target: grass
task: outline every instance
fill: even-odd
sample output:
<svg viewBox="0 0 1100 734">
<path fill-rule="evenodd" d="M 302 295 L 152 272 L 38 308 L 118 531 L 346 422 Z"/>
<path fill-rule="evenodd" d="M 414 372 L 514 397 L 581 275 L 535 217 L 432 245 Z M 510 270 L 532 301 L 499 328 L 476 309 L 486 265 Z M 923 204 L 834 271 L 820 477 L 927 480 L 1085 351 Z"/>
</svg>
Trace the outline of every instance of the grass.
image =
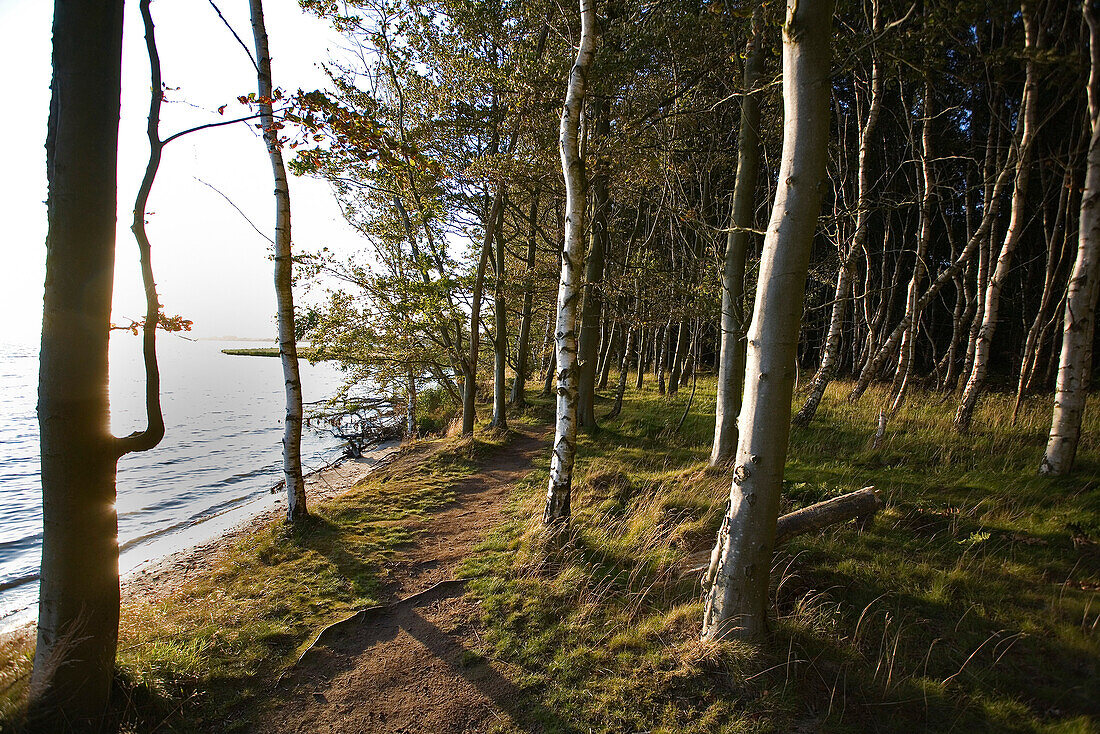
<svg viewBox="0 0 1100 734">
<path fill-rule="evenodd" d="M 870 446 L 882 393 L 872 390 L 854 407 L 843 401 L 846 385 L 832 385 L 813 425 L 793 431 L 784 494 L 785 511 L 867 485 L 877 485 L 887 502 L 874 523 L 860 531 L 849 525 L 794 539 L 775 556 L 771 634 L 762 644 L 699 642 L 702 606 L 698 579 L 682 574 L 686 559 L 710 548 L 728 496 L 730 471 L 707 467 L 714 403 L 714 381 L 701 377 L 692 412 L 676 431 L 687 395 L 661 397 L 650 387 L 627 396 L 621 416 L 580 437 L 570 536 L 564 541 L 545 534 L 539 521 L 547 477 L 543 463 L 513 487 L 509 517 L 461 567 L 483 610 L 482 626 L 468 662 L 499 661 L 526 698 L 527 719 L 497 724 L 498 731 L 595 732 L 1098 732 L 1100 724 L 1100 411 L 1090 409 L 1076 473 L 1062 480 L 1036 476 L 1049 419 L 1050 396 L 1029 400 L 1012 426 L 1010 398 L 992 394 L 982 402 L 969 436 L 951 433 L 952 399 L 916 391 L 891 423 L 881 447 Z M 419 442 L 405 458 L 347 494 L 315 508 L 311 524 L 293 531 L 275 522 L 238 541 L 166 600 L 124 607 L 115 708 L 123 731 L 233 731 L 244 729 L 271 693 L 269 684 L 297 655 L 317 629 L 351 609 L 375 604 L 390 559 L 418 534 L 422 518 L 450 500 L 453 483 L 477 470 L 479 455 L 507 439 L 484 431 L 475 439 L 442 438 Z M 16 721 L 29 661 L 29 640 L 6 640 L 0 648 L 0 730 Z M 532 407 L 512 423 L 548 423 L 552 407 L 534 397 Z M 599 400 L 598 413 L 607 413 L 611 401 Z"/>
<path fill-rule="evenodd" d="M 698 579 L 680 577 L 686 557 L 711 547 L 729 490 L 729 472 L 706 467 L 713 422 L 714 383 L 700 379 L 695 411 L 676 432 L 686 394 L 669 400 L 649 390 L 629 398 L 620 417 L 580 439 L 570 540 L 562 546 L 546 536 L 537 521 L 547 478 L 543 469 L 514 490 L 513 518 L 467 564 L 488 630 L 481 653 L 524 669 L 524 683 L 545 709 L 565 713 L 565 724 L 546 722 L 547 731 L 637 732 L 952 731 L 1100 732 L 1100 473 L 1097 457 L 1100 413 L 1090 410 L 1075 475 L 1062 480 L 1036 476 L 1050 418 L 1049 396 L 1028 401 L 1013 426 L 1009 396 L 993 395 L 984 400 L 969 437 L 949 430 L 955 401 L 935 393 L 915 393 L 891 423 L 883 446 L 870 448 L 881 393 L 873 391 L 852 407 L 842 400 L 848 385 L 833 384 L 813 425 L 793 431 L 783 500 L 785 511 L 867 485 L 879 487 L 888 506 L 862 533 L 849 525 L 793 540 L 775 557 L 772 630 L 765 644 L 698 642 L 702 612 Z"/>
<path fill-rule="evenodd" d="M 124 731 L 146 732 L 154 730 L 231 732 L 248 728 L 251 708 L 319 628 L 352 609 L 379 603 L 378 591 L 386 578 L 385 562 L 417 536 L 424 517 L 452 499 L 452 485 L 475 471 L 480 454 L 506 439 L 487 433 L 474 439 L 448 438 L 419 441 L 397 463 L 372 473 L 364 482 L 337 498 L 310 508 L 314 516 L 302 527 L 291 528 L 275 520 L 242 537 L 218 553 L 211 567 L 193 573 L 187 583 L 164 599 L 147 599 L 123 605 L 116 676 L 115 724 Z M 32 639 L 7 638 L 0 650 L 0 730 L 17 729 L 29 671 Z"/>
</svg>

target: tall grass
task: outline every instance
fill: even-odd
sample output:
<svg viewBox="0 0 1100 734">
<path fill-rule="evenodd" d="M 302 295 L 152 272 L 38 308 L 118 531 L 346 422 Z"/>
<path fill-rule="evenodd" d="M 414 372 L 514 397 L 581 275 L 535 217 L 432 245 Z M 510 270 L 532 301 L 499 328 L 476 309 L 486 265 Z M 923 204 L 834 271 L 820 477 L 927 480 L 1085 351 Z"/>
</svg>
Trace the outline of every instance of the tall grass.
<svg viewBox="0 0 1100 734">
<path fill-rule="evenodd" d="M 496 724 L 499 731 L 594 732 L 1092 732 L 1100 730 L 1100 451 L 1100 411 L 1089 410 L 1076 474 L 1060 480 L 1036 476 L 1050 414 L 1049 396 L 1029 399 L 1012 425 L 1010 398 L 992 394 L 983 401 L 968 437 L 951 432 L 952 400 L 936 393 L 913 392 L 876 449 L 871 440 L 883 393 L 872 389 L 856 406 L 843 401 L 848 385 L 833 384 L 813 425 L 793 432 L 782 504 L 786 511 L 870 484 L 880 488 L 887 506 L 869 527 L 840 526 L 792 540 L 774 558 L 770 637 L 760 644 L 698 641 L 702 611 L 699 578 L 684 574 L 687 559 L 711 547 L 728 497 L 730 471 L 706 466 L 713 423 L 714 381 L 700 378 L 693 409 L 677 431 L 687 394 L 669 400 L 650 390 L 628 394 L 622 414 L 580 439 L 569 536 L 548 536 L 540 524 L 548 461 L 513 486 L 510 516 L 461 568 L 484 611 L 476 654 L 498 661 L 531 704 L 509 709 L 528 712 Z M 397 464 L 340 498 L 315 508 L 317 517 L 304 530 L 267 525 L 222 550 L 209 568 L 196 569 L 168 599 L 135 601 L 124 608 L 114 711 L 122 731 L 232 731 L 244 729 L 277 692 L 270 685 L 317 629 L 350 609 L 376 603 L 387 560 L 422 531 L 424 516 L 449 501 L 455 482 L 476 471 L 486 450 L 501 450 L 508 436 L 487 431 L 474 440 L 457 437 L 422 441 Z M 22 637 L 0 645 L 0 730 L 14 728 L 25 689 L 31 641 Z M 516 424 L 547 424 L 552 406 L 537 399 Z"/>
<path fill-rule="evenodd" d="M 695 411 L 676 432 L 686 395 L 671 401 L 647 390 L 629 397 L 620 416 L 580 440 L 570 536 L 566 542 L 546 536 L 538 521 L 545 470 L 515 489 L 513 518 L 469 564 L 488 630 L 483 654 L 521 666 L 544 709 L 563 712 L 547 730 L 615 732 L 892 731 L 1097 731 L 1100 726 L 1100 553 L 1100 468 L 1097 464 L 1098 410 L 1089 410 L 1076 474 L 1064 480 L 1037 477 L 1051 407 L 1049 396 L 1029 399 L 1012 425 L 1010 396 L 990 395 L 983 401 L 969 436 L 952 433 L 953 400 L 938 393 L 914 392 L 889 425 L 885 441 L 876 449 L 870 443 L 884 392 L 873 389 L 855 406 L 843 401 L 849 385 L 832 384 L 814 425 L 793 432 L 783 497 L 785 511 L 870 484 L 879 487 L 888 504 L 873 525 L 860 531 L 850 524 L 794 540 L 776 554 L 771 633 L 763 644 L 698 642 L 701 609 L 699 580 L 682 576 L 685 559 L 712 545 L 729 491 L 730 472 L 706 467 L 713 422 L 713 381 L 700 380 Z"/>
<path fill-rule="evenodd" d="M 427 439 L 405 449 L 399 462 L 372 473 L 363 483 L 334 499 L 311 507 L 312 516 L 302 527 L 288 527 L 280 520 L 261 524 L 188 571 L 167 594 L 130 600 L 122 608 L 116 676 L 109 728 L 138 732 L 161 731 L 247 731 L 254 713 L 273 692 L 272 684 L 319 628 L 354 609 L 380 603 L 379 591 L 387 576 L 386 561 L 421 533 L 426 516 L 452 499 L 454 483 L 476 471 L 482 453 L 505 442 L 506 436 L 488 433 L 476 438 Z M 6 638 L 0 646 L 0 731 L 19 730 L 34 641 L 24 635 Z"/>
</svg>

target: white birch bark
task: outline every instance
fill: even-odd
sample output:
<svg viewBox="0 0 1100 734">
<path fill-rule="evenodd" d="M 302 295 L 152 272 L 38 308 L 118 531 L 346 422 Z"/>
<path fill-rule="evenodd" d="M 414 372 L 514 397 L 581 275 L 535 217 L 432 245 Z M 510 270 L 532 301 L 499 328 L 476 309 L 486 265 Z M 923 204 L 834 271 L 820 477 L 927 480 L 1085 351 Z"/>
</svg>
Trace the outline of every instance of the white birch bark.
<svg viewBox="0 0 1100 734">
<path fill-rule="evenodd" d="M 921 197 L 914 268 L 907 291 L 907 311 L 914 314 L 907 328 L 903 333 L 895 376 L 892 387 L 893 404 L 889 412 L 890 417 L 894 414 L 903 401 L 915 348 L 915 343 L 921 314 L 915 310 L 919 298 L 921 285 L 927 272 L 926 261 L 928 247 L 931 237 L 932 209 L 935 196 L 934 178 L 932 166 L 932 137 L 931 132 L 933 91 L 930 83 L 926 80 L 923 92 L 923 112 L 920 161 L 922 176 L 919 183 Z"/>
<path fill-rule="evenodd" d="M 620 372 L 617 384 L 615 402 L 612 411 L 606 416 L 609 419 L 616 417 L 620 414 L 626 386 L 629 366 L 635 335 L 638 329 L 631 327 L 627 333 L 620 365 Z"/>
<path fill-rule="evenodd" d="M 566 190 L 566 207 L 561 272 L 558 294 L 556 332 L 557 414 L 544 519 L 547 525 L 567 522 L 569 517 L 572 476 L 575 458 L 577 426 L 577 308 L 584 262 L 585 172 L 578 133 L 588 74 L 595 53 L 596 37 L 596 18 L 593 0 L 580 0 L 581 33 L 577 55 L 569 77 L 559 130 L 559 145 Z"/>
<path fill-rule="evenodd" d="M 1022 402 L 1035 367 L 1039 349 L 1039 337 L 1047 320 L 1047 314 L 1052 305 L 1057 309 L 1055 286 L 1058 271 L 1066 251 L 1069 240 L 1063 226 L 1072 187 L 1072 169 L 1067 167 L 1059 197 L 1052 230 L 1047 232 L 1047 249 L 1043 288 L 1040 302 L 1026 338 L 1021 359 L 1021 363 L 1012 415 L 1012 423 L 1015 425 Z"/>
<path fill-rule="evenodd" d="M 858 157 L 856 220 L 852 243 L 844 254 L 838 271 L 834 302 L 820 366 L 812 379 L 806 400 L 794 419 L 795 425 L 806 426 L 813 420 L 828 385 L 834 378 L 838 367 L 843 329 L 854 272 L 855 258 L 865 249 L 871 212 L 870 201 L 871 180 L 868 165 L 873 137 L 881 111 L 882 101 L 882 77 L 877 49 L 871 47 L 872 64 L 870 94 L 867 116 L 861 129 Z M 881 17 L 879 2 L 872 1 L 872 39 L 880 33 Z"/>
<path fill-rule="evenodd" d="M 666 382 L 665 378 L 669 351 L 672 326 L 672 316 L 662 328 L 660 337 L 657 344 L 656 370 L 656 374 L 658 385 L 658 391 L 660 395 L 666 395 Z"/>
<path fill-rule="evenodd" d="M 722 280 L 722 303 L 716 403 L 716 416 L 710 463 L 715 465 L 730 460 L 736 447 L 737 437 L 736 417 L 741 405 L 745 361 L 743 300 L 746 257 L 752 227 L 760 153 L 759 148 L 760 100 L 763 91 L 759 88 L 764 72 L 763 9 L 757 5 L 753 17 L 752 34 L 747 49 L 743 84 L 746 95 L 742 106 L 738 145 L 739 150 L 730 228 L 727 239 Z"/>
<path fill-rule="evenodd" d="M 830 68 L 833 1 L 829 0 L 788 0 L 783 36 L 784 139 L 775 200 L 763 250 L 752 322 L 748 332 L 746 392 L 739 419 L 740 429 L 729 508 L 719 531 L 709 575 L 715 581 L 707 592 L 702 638 L 757 637 L 765 630 L 768 585 L 788 439 L 798 337 L 808 265 L 821 202 L 829 129 Z"/>
<path fill-rule="evenodd" d="M 301 439 L 303 418 L 302 393 L 295 334 L 292 282 L 291 229 L 291 212 L 289 187 L 271 104 L 273 93 L 270 53 L 261 0 L 249 0 L 256 55 L 260 118 L 275 185 L 276 214 L 275 233 L 275 286 L 277 301 L 279 347 L 284 378 L 286 406 L 283 441 L 283 469 L 288 498 L 288 521 L 297 521 L 307 515 L 305 487 L 301 464 Z"/>
<path fill-rule="evenodd" d="M 1039 470 L 1041 474 L 1062 475 L 1072 470 L 1076 453 L 1090 380 L 1096 304 L 1100 281 L 1100 20 L 1097 0 L 1086 0 L 1083 4 L 1083 14 L 1089 29 L 1090 63 L 1088 94 L 1091 135 L 1087 157 L 1086 178 L 1080 209 L 1078 251 L 1069 283 L 1064 314 L 1063 338 L 1059 364 L 1052 422 L 1047 445 Z"/>
<path fill-rule="evenodd" d="M 998 202 L 1013 169 L 1014 155 L 1010 154 L 993 187 L 987 204 L 984 208 L 981 223 L 963 250 L 951 265 L 939 273 L 922 295 L 912 311 L 908 310 L 901 320 L 873 354 L 870 354 L 862 369 L 856 385 L 847 396 L 847 400 L 852 403 L 858 401 L 869 385 L 871 381 L 898 347 L 902 336 L 913 320 L 935 297 L 944 286 L 951 281 L 966 265 L 977 250 L 981 242 L 988 237 L 999 210 Z"/>
<path fill-rule="evenodd" d="M 975 314 L 971 320 L 964 364 L 961 375 L 967 382 L 973 366 L 975 352 L 985 307 L 985 296 L 989 275 L 989 263 L 992 242 L 991 234 L 981 241 L 978 256 L 976 279 L 976 293 Z M 999 136 L 996 118 L 991 115 L 983 165 L 984 180 L 983 185 L 983 201 L 991 201 L 992 193 L 992 174 L 997 158 L 997 147 Z M 968 214 L 974 207 L 968 202 Z"/>
<path fill-rule="evenodd" d="M 1014 253 L 1027 219 L 1026 204 L 1035 129 L 1037 125 L 1038 85 L 1036 64 L 1030 56 L 1027 64 L 1024 90 L 1021 104 L 1016 177 L 1011 204 L 1010 220 L 997 259 L 996 266 L 986 288 L 982 321 L 975 347 L 973 364 L 954 419 L 955 431 L 968 432 L 973 413 L 984 386 L 993 338 L 997 327 L 1001 292 L 1010 272 Z M 1038 47 L 1036 23 L 1029 2 L 1023 2 L 1022 13 L 1025 35 L 1025 49 L 1031 53 Z"/>
</svg>

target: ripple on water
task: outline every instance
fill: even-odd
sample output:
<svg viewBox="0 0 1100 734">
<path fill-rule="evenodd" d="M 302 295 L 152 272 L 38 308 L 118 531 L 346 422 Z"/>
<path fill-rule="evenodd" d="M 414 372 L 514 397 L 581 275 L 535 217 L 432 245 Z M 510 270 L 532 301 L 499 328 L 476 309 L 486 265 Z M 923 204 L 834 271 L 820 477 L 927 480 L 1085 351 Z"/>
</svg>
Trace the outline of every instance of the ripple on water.
<svg viewBox="0 0 1100 734">
<path fill-rule="evenodd" d="M 169 552 L 176 549 L 161 539 L 177 536 L 186 545 L 187 528 L 267 495 L 269 487 L 280 480 L 283 386 L 279 360 L 221 355 L 227 343 L 162 338 L 158 344 L 162 371 L 162 400 L 167 429 L 164 441 L 153 451 L 128 456 L 120 461 L 117 481 L 121 567 L 125 569 L 150 546 Z M 36 345 L 0 345 L 0 441 L 0 629 L 14 612 L 36 602 L 37 586 L 30 577 L 36 573 L 41 552 L 41 514 L 36 407 L 38 362 Z M 144 427 L 143 378 L 139 342 L 124 335 L 111 338 L 111 427 L 117 435 Z M 306 401 L 330 396 L 340 384 L 340 374 L 330 366 L 301 364 Z M 303 436 L 303 461 L 318 464 L 339 454 L 339 441 L 323 432 L 307 430 Z"/>
</svg>

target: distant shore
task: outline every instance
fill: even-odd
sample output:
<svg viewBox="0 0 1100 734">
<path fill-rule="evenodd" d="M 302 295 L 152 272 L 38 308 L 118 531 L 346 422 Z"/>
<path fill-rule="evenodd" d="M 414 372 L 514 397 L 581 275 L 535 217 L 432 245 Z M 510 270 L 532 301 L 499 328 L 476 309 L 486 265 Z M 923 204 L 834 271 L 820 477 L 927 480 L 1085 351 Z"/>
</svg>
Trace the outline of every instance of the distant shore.
<svg viewBox="0 0 1100 734">
<path fill-rule="evenodd" d="M 276 357 L 280 356 L 280 350 L 276 347 L 264 347 L 256 348 L 222 349 L 221 353 L 232 356 L 248 356 L 271 357 Z M 312 356 L 312 350 L 307 347 L 299 347 L 298 354 L 299 358 L 310 359 Z"/>
</svg>

